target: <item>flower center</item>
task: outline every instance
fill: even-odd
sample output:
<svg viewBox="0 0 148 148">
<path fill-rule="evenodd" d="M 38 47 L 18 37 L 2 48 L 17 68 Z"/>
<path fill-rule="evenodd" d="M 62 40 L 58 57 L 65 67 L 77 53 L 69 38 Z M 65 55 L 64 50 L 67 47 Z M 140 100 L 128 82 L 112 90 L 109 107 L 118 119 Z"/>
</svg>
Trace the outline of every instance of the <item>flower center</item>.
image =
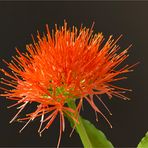
<svg viewBox="0 0 148 148">
<path fill-rule="evenodd" d="M 50 96 L 47 94 L 43 95 L 43 98 L 48 98 L 48 99 L 52 98 L 56 98 L 56 101 L 61 102 L 63 99 L 64 103 L 67 103 L 69 100 L 78 98 L 78 96 L 76 96 L 69 91 L 73 91 L 75 89 L 73 88 L 68 89 L 70 90 L 66 90 L 64 86 L 58 86 L 60 87 L 56 87 L 54 90 L 52 87 L 48 88 L 49 94 L 50 92 Z"/>
</svg>

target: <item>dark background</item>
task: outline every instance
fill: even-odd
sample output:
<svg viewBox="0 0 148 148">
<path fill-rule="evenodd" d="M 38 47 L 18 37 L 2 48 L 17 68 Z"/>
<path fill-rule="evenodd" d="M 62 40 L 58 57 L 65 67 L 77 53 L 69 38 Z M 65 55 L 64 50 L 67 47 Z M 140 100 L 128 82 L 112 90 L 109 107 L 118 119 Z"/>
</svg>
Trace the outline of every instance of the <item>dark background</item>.
<svg viewBox="0 0 148 148">
<path fill-rule="evenodd" d="M 101 105 L 101 109 L 113 125 L 113 129 L 112 130 L 101 116 L 99 123 L 96 122 L 94 112 L 86 102 L 85 104 L 84 111 L 82 114 L 85 118 L 90 120 L 97 128 L 101 129 L 116 147 L 129 147 L 136 146 L 148 129 L 148 119 L 147 115 L 148 111 L 148 93 L 147 89 L 148 75 L 148 11 L 148 2 L 0 2 L 0 59 L 5 59 L 9 61 L 11 56 L 15 54 L 15 46 L 24 51 L 25 48 L 25 44 L 32 43 L 31 32 L 35 37 L 37 29 L 41 32 L 45 31 L 45 23 L 49 24 L 50 29 L 53 28 L 55 23 L 62 25 L 65 18 L 70 26 L 75 25 L 79 27 L 81 23 L 90 28 L 94 20 L 95 22 L 94 32 L 103 32 L 106 38 L 111 34 L 112 34 L 116 37 L 123 33 L 123 37 L 119 43 L 123 49 L 130 45 L 132 43 L 133 45 L 130 51 L 130 57 L 125 63 L 135 64 L 138 61 L 142 62 L 136 67 L 134 72 L 128 74 L 129 78 L 128 80 L 124 80 L 119 83 L 119 85 L 134 89 L 132 90 L 134 91 L 126 94 L 131 98 L 131 101 L 124 101 L 114 97 L 110 102 L 105 95 L 103 97 L 107 105 L 114 115 L 110 117 Z M 59 123 L 58 118 L 48 130 L 43 133 L 43 137 L 40 138 L 37 132 L 39 124 L 38 120 L 30 124 L 29 124 L 23 132 L 19 135 L 19 130 L 25 124 L 21 123 L 16 123 L 9 124 L 10 119 L 16 114 L 16 108 L 7 109 L 6 107 L 12 103 L 7 101 L 1 97 L 0 106 L 0 146 L 56 146 L 59 132 Z M 66 130 L 63 134 L 61 142 L 61 146 L 65 147 L 68 146 L 82 146 L 79 136 L 74 132 L 72 138 L 69 138 L 71 128 L 68 122 L 66 122 Z M 5 67 L 1 62 L 0 67 Z"/>
</svg>

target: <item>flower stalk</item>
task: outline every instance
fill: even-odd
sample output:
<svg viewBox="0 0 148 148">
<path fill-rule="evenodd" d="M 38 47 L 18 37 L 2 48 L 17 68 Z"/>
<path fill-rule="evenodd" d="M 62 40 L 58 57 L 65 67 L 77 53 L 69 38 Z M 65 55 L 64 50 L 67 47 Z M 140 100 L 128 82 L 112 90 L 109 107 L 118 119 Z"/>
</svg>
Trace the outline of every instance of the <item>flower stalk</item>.
<svg viewBox="0 0 148 148">
<path fill-rule="evenodd" d="M 74 124 L 75 127 L 77 132 L 79 135 L 84 147 L 87 148 L 92 148 L 92 145 L 87 134 L 82 122 L 80 115 L 79 115 L 77 111 L 78 121 L 78 123 L 73 120 Z M 68 102 L 68 106 L 73 109 L 76 110 L 76 106 L 75 101 L 71 100 Z M 70 120 L 71 122 L 73 121 L 71 120 Z"/>
</svg>

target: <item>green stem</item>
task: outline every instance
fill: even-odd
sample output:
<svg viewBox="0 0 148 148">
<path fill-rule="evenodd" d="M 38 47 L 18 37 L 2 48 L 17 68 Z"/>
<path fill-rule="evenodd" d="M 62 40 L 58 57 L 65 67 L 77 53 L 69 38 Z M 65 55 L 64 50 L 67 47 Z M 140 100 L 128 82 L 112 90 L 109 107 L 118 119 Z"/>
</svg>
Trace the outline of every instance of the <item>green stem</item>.
<svg viewBox="0 0 148 148">
<path fill-rule="evenodd" d="M 86 131 L 83 124 L 80 116 L 78 114 L 78 122 L 80 123 L 75 123 L 77 133 L 78 133 L 83 144 L 85 148 L 92 148 L 92 145 L 90 141 Z M 76 109 L 76 105 L 74 101 L 70 101 L 69 103 L 68 101 L 68 106 L 73 109 L 75 110 Z M 73 123 L 75 122 L 74 120 Z"/>
</svg>

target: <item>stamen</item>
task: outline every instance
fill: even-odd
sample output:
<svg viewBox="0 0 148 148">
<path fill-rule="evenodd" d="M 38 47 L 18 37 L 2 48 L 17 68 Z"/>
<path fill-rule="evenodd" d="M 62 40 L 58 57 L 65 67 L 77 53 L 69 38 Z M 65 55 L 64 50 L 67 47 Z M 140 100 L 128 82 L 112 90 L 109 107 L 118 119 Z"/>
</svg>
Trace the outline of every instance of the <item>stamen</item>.
<svg viewBox="0 0 148 148">
<path fill-rule="evenodd" d="M 27 105 L 28 101 L 26 101 L 21 107 L 21 108 L 18 112 L 12 119 L 9 123 L 12 123 L 17 117 L 20 113 L 25 107 Z"/>
</svg>

